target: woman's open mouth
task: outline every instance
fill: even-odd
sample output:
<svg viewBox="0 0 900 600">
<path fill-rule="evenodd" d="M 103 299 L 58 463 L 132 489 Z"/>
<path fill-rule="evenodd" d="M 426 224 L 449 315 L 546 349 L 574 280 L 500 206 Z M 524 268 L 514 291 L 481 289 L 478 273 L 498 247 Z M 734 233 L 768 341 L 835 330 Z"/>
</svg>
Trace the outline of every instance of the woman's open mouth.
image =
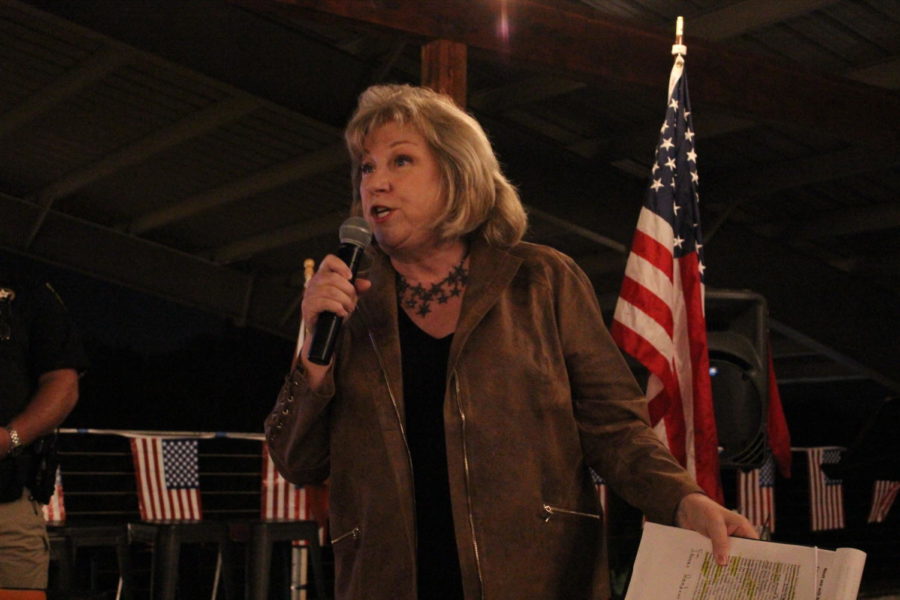
<svg viewBox="0 0 900 600">
<path fill-rule="evenodd" d="M 376 205 L 371 208 L 370 212 L 374 221 L 374 222 L 378 223 L 382 222 L 388 218 L 393 211 L 389 208 L 381 205 Z"/>
</svg>

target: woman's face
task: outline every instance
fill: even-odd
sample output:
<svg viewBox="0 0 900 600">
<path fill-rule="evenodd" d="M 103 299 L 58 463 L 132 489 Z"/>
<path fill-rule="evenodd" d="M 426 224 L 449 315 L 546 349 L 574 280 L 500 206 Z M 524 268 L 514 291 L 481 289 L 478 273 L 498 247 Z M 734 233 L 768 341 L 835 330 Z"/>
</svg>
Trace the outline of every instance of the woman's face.
<svg viewBox="0 0 900 600">
<path fill-rule="evenodd" d="M 390 256 L 407 255 L 415 257 L 423 256 L 438 245 L 440 240 L 433 225 L 443 206 L 441 175 L 436 157 L 424 138 L 414 127 L 389 122 L 369 132 L 364 141 L 364 152 L 360 162 L 360 195 L 363 215 L 369 224 L 380 247 Z"/>
</svg>

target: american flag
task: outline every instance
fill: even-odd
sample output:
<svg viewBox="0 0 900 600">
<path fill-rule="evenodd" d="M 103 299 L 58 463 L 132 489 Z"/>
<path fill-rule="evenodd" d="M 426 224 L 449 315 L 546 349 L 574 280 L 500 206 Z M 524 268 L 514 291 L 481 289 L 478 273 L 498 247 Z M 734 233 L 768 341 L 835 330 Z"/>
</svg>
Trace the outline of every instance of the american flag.
<svg viewBox="0 0 900 600">
<path fill-rule="evenodd" d="M 284 479 L 278 472 L 269 454 L 267 444 L 263 443 L 263 456 L 261 518 L 265 520 L 281 519 L 292 520 L 319 520 L 320 543 L 324 543 L 328 499 L 326 486 L 297 486 Z"/>
<path fill-rule="evenodd" d="M 66 522 L 66 515 L 63 492 L 61 469 L 57 468 L 55 480 L 54 492 L 48 503 L 42 507 L 43 515 L 46 522 L 50 525 L 60 525 Z"/>
<path fill-rule="evenodd" d="M 883 522 L 890 510 L 900 490 L 900 481 L 882 480 L 876 480 L 873 485 L 873 496 L 871 509 L 868 517 L 867 522 L 872 523 L 879 523 Z"/>
<path fill-rule="evenodd" d="M 761 468 L 751 470 L 747 472 L 742 471 L 738 472 L 738 511 L 746 517 L 759 531 L 764 528 L 771 532 L 775 531 L 775 508 L 774 499 L 775 465 L 774 458 L 770 454 Z"/>
<path fill-rule="evenodd" d="M 712 399 L 704 306 L 702 243 L 699 208 L 697 158 L 683 57 L 678 55 L 669 82 L 669 102 L 661 131 L 647 195 L 639 216 L 620 294 L 611 327 L 612 335 L 621 348 L 641 362 L 650 372 L 647 388 L 651 421 L 663 441 L 709 495 L 721 502 L 723 498 L 719 476 L 718 447 Z"/>
<path fill-rule="evenodd" d="M 597 490 L 600 506 L 603 512 L 604 520 L 604 524 L 606 524 L 608 519 L 608 497 L 609 491 L 608 486 L 603 478 L 598 475 L 593 469 L 589 470 L 593 482 Z"/>
<path fill-rule="evenodd" d="M 821 465 L 837 463 L 840 459 L 841 453 L 840 449 L 826 448 L 810 448 L 806 450 L 808 460 L 812 531 L 844 528 L 844 518 L 842 480 L 829 478 L 821 469 Z"/>
<path fill-rule="evenodd" d="M 158 437 L 141 437 L 131 439 L 131 447 L 135 468 L 141 518 L 146 521 L 167 520 L 200 520 L 202 516 L 199 487 L 198 458 L 198 443 L 196 439 L 166 439 Z"/>
</svg>

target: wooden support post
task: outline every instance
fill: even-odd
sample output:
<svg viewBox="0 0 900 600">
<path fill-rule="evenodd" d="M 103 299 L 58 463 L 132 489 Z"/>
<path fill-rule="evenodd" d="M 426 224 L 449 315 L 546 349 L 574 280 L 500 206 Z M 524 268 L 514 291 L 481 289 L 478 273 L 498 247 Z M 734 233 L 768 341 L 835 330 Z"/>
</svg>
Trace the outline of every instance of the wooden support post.
<svg viewBox="0 0 900 600">
<path fill-rule="evenodd" d="M 421 53 L 421 81 L 422 85 L 448 95 L 463 109 L 466 105 L 467 83 L 466 79 L 467 67 L 467 45 L 443 39 L 438 39 L 423 45 Z"/>
</svg>

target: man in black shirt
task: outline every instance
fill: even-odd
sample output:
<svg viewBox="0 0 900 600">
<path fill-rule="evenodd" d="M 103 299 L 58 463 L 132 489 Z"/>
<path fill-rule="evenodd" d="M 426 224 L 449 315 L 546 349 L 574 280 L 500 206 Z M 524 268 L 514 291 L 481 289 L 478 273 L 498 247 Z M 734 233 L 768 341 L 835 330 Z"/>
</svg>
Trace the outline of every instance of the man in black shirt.
<svg viewBox="0 0 900 600">
<path fill-rule="evenodd" d="M 0 589 L 41 590 L 46 589 L 49 558 L 49 545 L 40 505 L 32 496 L 37 459 L 33 446 L 38 439 L 51 433 L 65 418 L 78 402 L 78 373 L 86 367 L 86 357 L 62 301 L 49 284 L 28 285 L 12 278 L 0 263 L 0 558 Z"/>
</svg>

